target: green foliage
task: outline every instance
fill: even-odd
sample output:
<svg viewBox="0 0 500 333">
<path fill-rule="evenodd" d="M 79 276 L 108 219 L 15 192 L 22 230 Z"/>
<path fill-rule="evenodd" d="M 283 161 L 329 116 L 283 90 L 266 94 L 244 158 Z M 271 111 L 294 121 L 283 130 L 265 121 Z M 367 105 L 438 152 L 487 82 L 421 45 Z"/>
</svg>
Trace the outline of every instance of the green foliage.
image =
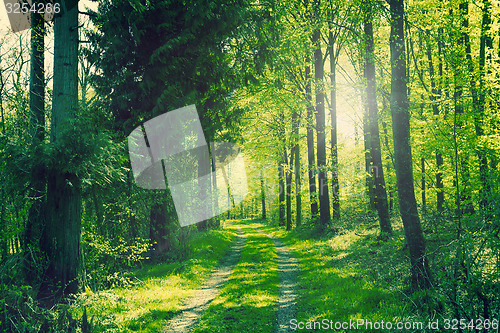
<svg viewBox="0 0 500 333">
<path fill-rule="evenodd" d="M 299 278 L 303 296 L 299 298 L 298 320 L 306 321 L 333 318 L 344 320 L 360 318 L 375 321 L 418 321 L 427 322 L 438 318 L 442 320 L 456 316 L 457 311 L 462 318 L 495 318 L 500 308 L 497 286 L 494 280 L 498 277 L 496 259 L 498 255 L 498 239 L 495 232 L 489 228 L 493 225 L 470 218 L 463 222 L 467 226 L 460 241 L 453 241 L 455 235 L 451 226 L 452 220 L 441 218 L 437 232 L 428 235 L 429 259 L 434 277 L 435 284 L 431 289 L 411 294 L 407 289 L 407 280 L 408 264 L 405 258 L 408 250 L 403 237 L 401 224 L 393 222 L 396 227 L 394 235 L 385 240 L 381 240 L 377 233 L 377 219 L 354 220 L 342 219 L 335 233 L 319 235 L 306 225 L 292 232 L 286 232 L 275 227 L 261 227 L 270 232 L 281 237 L 288 246 L 292 248 L 301 265 L 302 272 Z M 461 250 L 462 258 L 458 263 L 454 258 L 457 250 Z M 491 247 L 486 248 L 486 244 L 491 242 Z"/>
<path fill-rule="evenodd" d="M 126 284 L 105 290 L 95 291 L 89 288 L 77 296 L 76 302 L 72 310 L 74 316 L 81 317 L 85 308 L 88 312 L 88 316 L 92 319 L 93 332 L 115 332 L 120 333 L 141 331 L 142 332 L 157 332 L 164 328 L 167 321 L 180 311 L 185 301 L 192 295 L 194 291 L 218 264 L 229 248 L 236 235 L 234 228 L 230 227 L 223 230 L 213 230 L 192 234 L 189 240 L 189 256 L 183 259 L 160 264 L 148 265 L 132 271 L 129 277 L 134 280 L 134 284 Z"/>
<path fill-rule="evenodd" d="M 241 258 L 230 277 L 228 281 L 203 315 L 193 332 L 197 333 L 206 332 L 269 332 L 275 323 L 279 280 L 276 251 L 272 239 L 247 227 L 243 231 L 248 235 L 241 254 Z"/>
<path fill-rule="evenodd" d="M 149 250 L 149 241 L 139 238 L 127 242 L 122 238 L 109 240 L 106 236 L 96 234 L 89 232 L 84 232 L 82 239 L 82 245 L 84 256 L 85 277 L 83 279 L 86 286 L 91 287 L 92 290 L 99 290 L 122 285 L 126 286 L 132 284 L 133 280 L 125 271 L 135 268 L 145 260 L 148 259 L 147 254 Z"/>
<path fill-rule="evenodd" d="M 176 1 L 161 1 L 149 2 L 139 7 L 127 1 L 116 0 L 100 3 L 99 10 L 93 20 L 97 28 L 95 32 L 90 32 L 88 36 L 92 42 L 88 55 L 88 60 L 101 70 L 91 78 L 98 93 L 106 99 L 117 126 L 126 136 L 138 124 L 159 114 L 189 104 L 196 104 L 203 124 L 209 137 L 213 137 L 216 131 L 220 131 L 231 123 L 236 126 L 237 112 L 232 112 L 226 99 L 240 83 L 240 69 L 238 65 L 248 58 L 232 57 L 228 49 L 232 49 L 231 38 L 236 38 L 239 26 L 245 17 L 248 4 L 244 1 L 225 3 L 206 2 L 202 3 L 184 3 Z"/>
<path fill-rule="evenodd" d="M 41 307 L 36 300 L 36 291 L 33 287 L 19 283 L 18 277 L 22 274 L 20 271 L 24 262 L 21 255 L 16 255 L 0 262 L 0 329 L 2 332 L 21 333 L 37 333 L 41 332 L 66 333 L 85 326 L 84 323 L 89 324 L 85 318 L 80 319 L 74 318 L 70 311 L 71 306 L 63 304 L 57 305 L 49 309 Z M 82 333 L 91 333 L 88 331 L 82 331 Z M 12 279 L 13 275 L 18 279 Z"/>
</svg>

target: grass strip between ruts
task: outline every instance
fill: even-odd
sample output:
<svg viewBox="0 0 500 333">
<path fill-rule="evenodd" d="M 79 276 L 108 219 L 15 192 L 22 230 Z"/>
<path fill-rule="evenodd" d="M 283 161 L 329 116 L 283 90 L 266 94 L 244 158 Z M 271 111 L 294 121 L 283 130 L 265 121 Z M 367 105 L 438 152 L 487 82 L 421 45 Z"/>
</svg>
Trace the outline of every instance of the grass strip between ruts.
<svg viewBox="0 0 500 333">
<path fill-rule="evenodd" d="M 247 235 L 247 239 L 239 262 L 230 276 L 228 281 L 221 291 L 201 318 L 193 333 L 208 332 L 212 333 L 221 332 L 235 333 L 248 332 L 272 332 L 275 327 L 275 320 L 279 294 L 279 279 L 276 249 L 272 240 L 250 228 L 240 225 Z"/>
</svg>

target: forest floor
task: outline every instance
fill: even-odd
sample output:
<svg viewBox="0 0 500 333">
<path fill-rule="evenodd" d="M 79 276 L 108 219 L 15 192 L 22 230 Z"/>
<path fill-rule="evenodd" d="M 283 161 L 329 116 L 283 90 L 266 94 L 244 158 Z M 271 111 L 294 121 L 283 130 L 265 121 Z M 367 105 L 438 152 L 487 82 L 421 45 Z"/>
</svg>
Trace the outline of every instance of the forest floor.
<svg viewBox="0 0 500 333">
<path fill-rule="evenodd" d="M 240 259 L 243 246 L 245 242 L 246 236 L 238 225 L 237 230 L 238 234 L 237 239 L 232 246 L 229 253 L 216 270 L 211 274 L 202 287 L 198 289 L 193 297 L 187 301 L 187 303 L 179 314 L 170 320 L 164 331 L 166 333 L 182 333 L 189 332 L 197 322 L 199 318 L 205 311 L 219 292 L 221 287 L 225 285 L 236 264 Z"/>
<path fill-rule="evenodd" d="M 88 292 L 80 297 L 79 312 L 85 307 L 92 318 L 95 332 L 285 332 L 297 330 L 303 332 L 317 331 L 311 325 L 321 322 L 321 330 L 331 332 L 345 332 L 353 329 L 334 329 L 335 323 L 363 323 L 355 331 L 394 332 L 403 330 L 370 330 L 367 323 L 396 322 L 408 323 L 406 332 L 419 332 L 423 330 L 416 326 L 421 319 L 412 314 L 419 305 L 419 298 L 406 296 L 402 276 L 407 276 L 408 266 L 402 232 L 396 228 L 395 235 L 388 240 L 379 240 L 375 223 L 360 224 L 358 228 L 340 226 L 326 234 L 321 234 L 306 226 L 290 232 L 257 220 L 226 220 L 222 229 L 199 234 L 191 243 L 192 249 L 189 257 L 180 262 L 147 267 L 135 272 L 139 284 L 94 293 Z"/>
</svg>

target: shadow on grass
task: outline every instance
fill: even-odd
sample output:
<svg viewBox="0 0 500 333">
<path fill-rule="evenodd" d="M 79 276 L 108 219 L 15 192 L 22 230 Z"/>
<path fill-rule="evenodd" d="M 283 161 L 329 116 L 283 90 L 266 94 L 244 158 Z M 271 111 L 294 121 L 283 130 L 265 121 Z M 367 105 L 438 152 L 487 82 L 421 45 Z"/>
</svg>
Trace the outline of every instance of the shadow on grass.
<svg viewBox="0 0 500 333">
<path fill-rule="evenodd" d="M 164 326 L 166 320 L 169 320 L 181 311 L 172 311 L 154 310 L 150 310 L 135 320 L 129 320 L 124 324 L 128 329 L 132 331 L 143 332 L 151 332 L 160 331 Z"/>
<path fill-rule="evenodd" d="M 134 272 L 134 276 L 140 283 L 130 287 L 114 288 L 108 290 L 96 292 L 86 292 L 79 295 L 77 300 L 78 304 L 75 308 L 75 316 L 81 317 L 84 308 L 86 308 L 89 317 L 93 318 L 93 332 L 159 332 L 173 316 L 181 311 L 185 300 L 189 298 L 195 290 L 218 264 L 230 248 L 233 240 L 236 236 L 235 228 L 228 228 L 223 230 L 213 230 L 194 234 L 190 242 L 190 257 L 178 263 L 166 263 L 146 266 Z"/>
<path fill-rule="evenodd" d="M 138 279 L 159 278 L 172 274 L 176 274 L 185 273 L 194 264 L 202 263 L 211 266 L 217 265 L 219 259 L 224 257 L 236 235 L 235 229 L 227 229 L 223 231 L 219 230 L 211 230 L 193 235 L 190 241 L 190 257 L 177 262 L 168 262 L 160 264 L 156 264 L 148 265 L 140 270 L 136 271 L 135 275 Z"/>
<path fill-rule="evenodd" d="M 394 237 L 385 242 L 377 239 L 377 232 L 360 235 L 353 231 L 344 230 L 333 236 L 319 236 L 311 232 L 294 231 L 289 232 L 273 227 L 263 225 L 257 221 L 258 226 L 262 229 L 278 236 L 292 250 L 293 254 L 300 262 L 300 271 L 298 276 L 299 292 L 297 307 L 297 320 L 302 322 L 327 320 L 335 322 L 343 322 L 351 320 L 362 319 L 374 322 L 386 321 L 397 321 L 401 319 L 402 309 L 401 301 L 397 297 L 395 287 L 401 287 L 401 276 L 405 276 L 409 271 L 408 263 L 405 257 L 404 239 L 397 232 Z M 298 329 L 302 332 L 311 332 L 315 329 Z M 332 329 L 328 332 L 344 332 Z M 358 331 L 371 331 L 362 329 Z"/>
</svg>

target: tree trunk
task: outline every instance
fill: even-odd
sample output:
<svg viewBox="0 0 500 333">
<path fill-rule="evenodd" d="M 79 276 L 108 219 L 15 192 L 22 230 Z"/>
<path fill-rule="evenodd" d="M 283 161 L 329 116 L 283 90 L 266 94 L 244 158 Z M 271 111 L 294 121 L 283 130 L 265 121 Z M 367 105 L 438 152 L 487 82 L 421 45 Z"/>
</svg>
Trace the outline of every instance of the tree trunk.
<svg viewBox="0 0 500 333">
<path fill-rule="evenodd" d="M 198 200 L 202 202 L 207 200 L 210 196 L 209 195 L 211 192 L 211 177 L 207 178 L 207 175 L 211 175 L 211 164 L 209 152 L 208 147 L 207 149 L 198 150 L 197 156 L 198 160 L 198 185 L 199 187 Z M 209 219 L 206 219 L 197 223 L 197 227 L 198 231 L 203 231 L 207 230 L 208 226 Z M 210 216 L 213 214 L 208 211 L 206 216 Z"/>
<path fill-rule="evenodd" d="M 317 26 L 313 33 L 312 41 L 315 47 L 314 57 L 315 77 L 316 112 L 317 149 L 318 182 L 319 190 L 318 194 L 320 215 L 320 224 L 323 228 L 327 226 L 330 220 L 330 211 L 329 194 L 327 174 L 326 155 L 325 114 L 324 95 L 323 79 L 324 75 L 324 65 L 321 47 L 321 30 Z M 320 0 L 317 0 L 316 7 L 316 11 L 317 25 L 320 21 Z"/>
<path fill-rule="evenodd" d="M 286 185 L 285 183 L 286 195 L 286 230 L 291 230 L 292 226 L 292 222 L 291 199 L 291 191 L 292 179 L 293 159 L 293 155 L 289 157 L 285 148 L 284 154 L 285 154 L 286 175 L 285 177 Z"/>
<path fill-rule="evenodd" d="M 295 174 L 296 199 L 296 227 L 300 226 L 302 221 L 302 215 L 301 192 L 301 173 L 300 152 L 300 148 L 298 140 L 295 146 L 295 148 L 294 157 L 295 155 L 295 168 L 294 166 Z M 297 132 L 297 137 L 298 135 L 298 130 Z"/>
<path fill-rule="evenodd" d="M 389 217 L 387 198 L 381 154 L 378 120 L 378 111 L 376 97 L 375 59 L 374 51 L 373 30 L 370 4 L 366 4 L 366 15 L 364 24 L 365 42 L 365 74 L 367 82 L 366 91 L 368 110 L 369 114 L 368 121 L 370 143 L 372 163 L 372 176 L 374 188 L 374 202 L 379 216 L 381 232 L 392 233 L 392 229 Z"/>
<path fill-rule="evenodd" d="M 265 184 L 263 175 L 263 171 L 261 170 L 260 178 L 261 188 L 261 194 L 262 212 L 262 219 L 265 220 L 266 220 L 267 216 L 266 215 L 266 199 L 265 188 Z"/>
<path fill-rule="evenodd" d="M 369 133 L 369 110 L 366 98 L 367 97 L 363 97 L 364 101 L 363 128 L 364 150 L 365 148 L 364 157 L 365 161 L 366 183 L 366 192 L 368 196 L 369 202 L 369 210 L 371 211 L 375 210 L 375 206 L 374 181 L 372 175 L 372 168 L 371 145 Z"/>
<path fill-rule="evenodd" d="M 332 218 L 338 220 L 340 217 L 339 183 L 338 174 L 338 165 L 337 132 L 337 110 L 336 87 L 336 73 L 337 55 L 335 54 L 334 39 L 333 33 L 330 29 L 329 35 L 330 61 L 330 68 L 331 72 L 330 76 L 331 88 L 330 96 L 331 100 L 330 103 L 331 127 L 331 141 L 332 175 Z"/>
<path fill-rule="evenodd" d="M 291 157 L 295 161 L 291 160 L 291 165 L 295 164 L 292 169 L 295 177 L 295 181 L 296 213 L 296 226 L 300 226 L 302 217 L 301 202 L 301 181 L 300 148 L 299 144 L 300 142 L 299 138 L 300 118 L 300 114 L 298 110 L 294 110 L 292 117 L 292 129 L 294 145 L 291 151 Z"/>
<path fill-rule="evenodd" d="M 2 200 L 0 204 L 0 230 L 3 234 L 7 234 L 7 224 L 8 226 L 7 220 L 5 217 L 5 211 L 6 213 L 5 205 L 5 201 L 6 197 L 5 194 L 5 190 L 4 188 L 0 188 L 0 199 Z M 2 261 L 7 257 L 8 253 L 8 241 L 7 237 L 1 237 L 0 240 L 0 257 Z"/>
<path fill-rule="evenodd" d="M 25 275 L 27 282 L 31 284 L 36 277 L 36 264 L 39 260 L 39 252 L 40 243 L 44 222 L 44 213 L 46 189 L 46 180 L 44 167 L 38 162 L 42 160 L 41 151 L 44 143 L 45 133 L 44 83 L 44 37 L 45 31 L 44 20 L 41 14 L 35 13 L 31 13 L 31 57 L 30 80 L 30 98 L 29 102 L 30 112 L 30 117 L 29 132 L 31 140 L 32 163 L 31 166 L 31 185 L 30 196 L 33 200 L 29 210 L 25 233 L 26 266 Z"/>
<path fill-rule="evenodd" d="M 430 31 L 426 29 L 426 43 L 429 72 L 430 79 L 431 89 L 430 99 L 432 102 L 433 115 L 438 116 L 439 114 L 439 107 L 436 102 L 437 98 L 441 95 L 441 89 L 436 89 L 436 84 L 432 54 L 432 50 L 429 37 Z M 437 195 L 436 208 L 438 212 L 442 212 L 444 203 L 443 180 L 442 168 L 443 166 L 443 159 L 442 154 L 439 148 L 436 151 L 436 165 L 437 169 L 436 176 L 436 181 Z M 442 65 L 440 62 L 439 67 L 439 74 L 442 78 Z M 438 51 L 440 51 L 440 42 L 438 42 Z"/>
<path fill-rule="evenodd" d="M 457 214 L 473 214 L 475 210 L 470 193 L 471 186 L 470 179 L 469 154 L 463 154 L 460 162 L 463 187 L 460 199 L 460 209 L 458 209 Z M 469 27 L 469 21 L 468 17 L 469 13 L 469 7 L 468 0 L 466 0 L 459 5 L 462 22 L 463 31 L 460 39 L 460 43 L 465 49 L 465 61 L 467 68 L 464 70 L 472 73 L 473 69 L 473 65 L 471 55 L 471 45 L 469 36 L 467 30 Z M 463 94 L 464 90 L 463 85 L 464 84 L 459 77 L 461 73 L 455 72 L 454 74 L 456 79 L 459 83 L 456 87 L 454 97 L 456 105 L 456 123 L 458 129 L 464 129 L 464 125 L 461 114 L 464 114 L 464 108 Z M 472 78 L 469 82 L 474 108 L 477 102 L 477 96 L 474 79 Z M 458 69 L 460 64 L 457 64 Z"/>
<path fill-rule="evenodd" d="M 493 41 L 490 34 L 491 18 L 491 2 L 488 0 L 483 0 L 481 31 L 479 59 L 479 88 L 477 105 L 474 119 L 476 136 L 480 137 L 484 136 L 483 124 L 486 106 L 486 94 L 484 81 L 486 58 L 486 49 L 491 50 L 493 46 Z M 483 210 L 489 209 L 487 200 L 490 190 L 490 185 L 488 179 L 489 170 L 488 169 L 487 152 L 485 148 L 478 148 L 477 152 L 479 163 L 479 176 L 482 187 L 479 189 L 480 197 L 480 205 Z"/>
<path fill-rule="evenodd" d="M 6 84 L 3 78 L 3 70 L 4 69 L 0 68 L 0 113 L 2 125 L 2 133 L 5 134 L 6 134 L 5 121 L 4 106 L 3 99 L 3 93 L 5 88 L 5 84 Z M 2 57 L 0 53 L 0 65 L 2 62 Z"/>
<path fill-rule="evenodd" d="M 305 91 L 307 103 L 307 139 L 308 161 L 309 166 L 308 167 L 309 195 L 310 194 L 311 217 L 313 218 L 318 215 L 318 208 L 316 186 L 316 180 L 315 176 L 316 166 L 314 146 L 313 116 L 314 108 L 312 104 L 311 74 L 311 70 L 308 64 L 305 69 L 305 76 L 306 82 Z M 310 59 L 307 57 L 305 62 L 309 63 Z"/>
<path fill-rule="evenodd" d="M 382 122 L 385 140 L 384 140 L 386 148 L 388 152 L 387 156 L 386 157 L 387 162 L 386 167 L 387 175 L 389 178 L 390 172 L 391 167 L 390 169 L 391 162 L 394 167 L 394 163 L 391 151 L 390 152 L 389 141 L 389 137 L 387 131 L 387 126 L 386 122 Z M 392 213 L 394 200 L 393 199 L 393 186 L 389 180 L 387 183 L 388 194 L 389 198 L 389 211 Z"/>
<path fill-rule="evenodd" d="M 212 179 L 212 188 L 213 208 L 214 212 L 219 212 L 219 197 L 217 180 L 216 171 L 216 166 L 215 159 L 212 155 L 211 161 Z M 220 228 L 220 217 L 217 215 L 212 218 L 212 226 L 216 228 Z M 214 150 L 211 150 L 211 154 L 214 154 Z M 212 145 L 208 147 L 213 147 L 213 145 Z"/>
<path fill-rule="evenodd" d="M 132 169 L 127 174 L 127 188 L 128 194 L 129 228 L 130 238 L 133 240 L 140 236 L 138 223 L 136 217 L 134 213 L 133 194 L 133 185 L 134 179 Z M 97 201 L 96 190 L 93 191 L 96 208 L 96 214 L 99 214 L 97 219 L 100 223 L 101 226 L 103 221 L 102 218 L 102 213 L 98 212 L 101 208 L 102 205 Z"/>
<path fill-rule="evenodd" d="M 65 172 L 54 168 L 49 171 L 47 191 L 47 221 L 42 244 L 50 262 L 46 272 L 46 280 L 42 285 L 39 292 L 39 298 L 46 298 L 49 304 L 62 296 L 77 292 L 78 286 L 77 281 L 80 253 L 81 219 L 81 207 L 82 203 L 80 181 L 76 174 L 69 171 Z M 73 117 L 78 104 L 78 10 L 77 1 L 70 1 L 65 0 L 61 1 L 64 14 L 55 18 L 54 29 L 54 66 L 53 89 L 53 101 L 51 127 L 51 144 L 57 144 L 60 140 L 72 135 L 69 120 Z M 74 147 L 64 147 L 70 150 Z"/>
<path fill-rule="evenodd" d="M 426 191 L 425 172 L 425 158 L 422 157 L 421 160 L 421 174 L 422 172 L 421 181 L 421 186 L 422 194 L 421 192 L 422 204 L 422 210 L 425 214 L 426 210 Z"/>
<path fill-rule="evenodd" d="M 278 168 L 279 190 L 279 203 L 278 201 L 279 209 L 279 226 L 284 226 L 285 224 L 285 196 L 284 169 L 283 152 L 281 152 L 280 155 L 280 159 L 278 163 Z"/>
<path fill-rule="evenodd" d="M 430 287 L 430 274 L 427 259 L 425 253 L 425 242 L 418 214 L 414 191 L 410 137 L 410 131 L 407 88 L 404 30 L 404 0 L 390 0 L 391 24 L 390 48 L 391 52 L 391 112 L 393 124 L 393 132 L 395 156 L 395 161 L 400 211 L 404 227 L 406 240 L 409 248 L 411 268 L 411 284 L 413 289 L 424 289 Z"/>
<path fill-rule="evenodd" d="M 156 203 L 151 207 L 150 216 L 150 235 L 151 257 L 158 258 L 162 256 L 168 249 L 169 247 L 167 231 L 167 216 L 166 212 L 167 206 L 165 203 L 160 204 Z"/>
</svg>

